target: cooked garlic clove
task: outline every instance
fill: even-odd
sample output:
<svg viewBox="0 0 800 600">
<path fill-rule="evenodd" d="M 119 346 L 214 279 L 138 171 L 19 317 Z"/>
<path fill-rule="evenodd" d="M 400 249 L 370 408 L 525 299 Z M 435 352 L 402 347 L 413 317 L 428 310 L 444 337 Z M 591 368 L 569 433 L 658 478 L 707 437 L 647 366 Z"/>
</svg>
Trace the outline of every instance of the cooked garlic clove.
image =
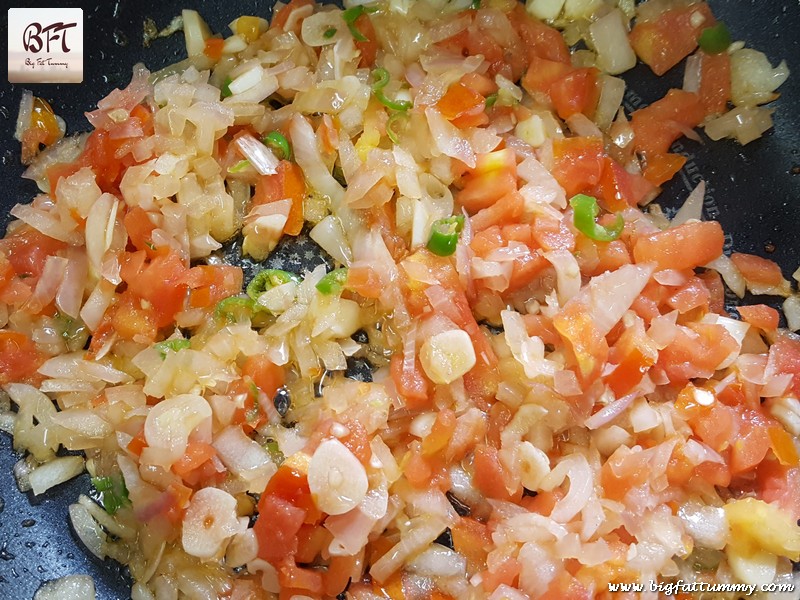
<svg viewBox="0 0 800 600">
<path fill-rule="evenodd" d="M 319 509 L 331 515 L 343 514 L 360 504 L 368 490 L 368 481 L 365 469 L 358 459 L 338 440 L 330 439 L 322 442 L 312 456 L 308 469 L 308 484 L 315 502 Z"/>
<path fill-rule="evenodd" d="M 151 408 L 145 420 L 144 433 L 147 444 L 152 450 L 160 450 L 160 453 L 149 452 L 148 455 L 160 459 L 155 463 L 168 466 L 182 455 L 187 445 L 189 436 L 191 432 L 213 414 L 207 401 L 199 395 L 189 394 L 183 394 L 160 402 Z"/>
<path fill-rule="evenodd" d="M 423 369 L 429 378 L 437 384 L 449 384 L 466 374 L 476 363 L 476 356 L 470 337 L 464 330 L 454 329 L 437 334 L 425 341 L 420 350 L 420 358 Z"/>
<path fill-rule="evenodd" d="M 187 509 L 183 520 L 182 543 L 185 552 L 193 556 L 206 559 L 213 557 L 223 550 L 228 540 L 242 529 L 236 511 L 237 500 L 226 492 L 217 488 L 203 488 L 194 494 Z"/>
</svg>

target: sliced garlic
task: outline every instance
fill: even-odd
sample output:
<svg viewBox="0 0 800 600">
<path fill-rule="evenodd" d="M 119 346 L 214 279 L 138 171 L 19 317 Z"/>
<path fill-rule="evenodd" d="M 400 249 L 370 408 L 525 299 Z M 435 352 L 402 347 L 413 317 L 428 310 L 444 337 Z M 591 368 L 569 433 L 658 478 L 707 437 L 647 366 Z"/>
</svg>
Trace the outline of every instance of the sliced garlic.
<svg viewBox="0 0 800 600">
<path fill-rule="evenodd" d="M 182 532 L 182 544 L 184 549 L 188 554 L 200 558 L 212 558 L 222 550 L 230 538 L 243 529 L 236 513 L 236 499 L 226 492 L 217 488 L 203 488 L 194 494 L 184 516 Z"/>
<path fill-rule="evenodd" d="M 423 369 L 428 377 L 437 384 L 449 384 L 466 374 L 476 363 L 476 356 L 470 337 L 464 330 L 454 329 L 434 335 L 424 342 L 420 350 L 420 358 Z"/>
<path fill-rule="evenodd" d="M 532 491 L 536 491 L 545 475 L 550 472 L 550 460 L 546 453 L 541 450 L 528 441 L 523 441 L 517 447 L 517 460 L 519 461 L 520 473 L 520 481 L 525 488 Z"/>
<path fill-rule="evenodd" d="M 151 408 L 145 420 L 144 433 L 148 447 L 145 451 L 151 450 L 146 457 L 156 464 L 166 467 L 179 458 L 185 451 L 189 436 L 195 428 L 212 416 L 212 411 L 207 401 L 199 395 L 189 394 L 183 394 L 162 401 Z"/>
<path fill-rule="evenodd" d="M 368 481 L 365 468 L 353 454 L 339 440 L 329 439 L 322 442 L 315 451 L 308 466 L 308 480 L 309 488 L 316 504 L 321 510 L 331 515 L 338 515 L 347 512 L 360 504 L 368 490 Z"/>
</svg>

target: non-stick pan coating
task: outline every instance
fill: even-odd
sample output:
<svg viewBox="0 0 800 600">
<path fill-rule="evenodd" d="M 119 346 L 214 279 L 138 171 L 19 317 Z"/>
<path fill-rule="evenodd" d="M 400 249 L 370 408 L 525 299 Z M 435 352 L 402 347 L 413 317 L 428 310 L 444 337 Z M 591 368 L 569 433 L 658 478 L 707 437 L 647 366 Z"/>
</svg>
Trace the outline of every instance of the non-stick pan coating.
<svg viewBox="0 0 800 600">
<path fill-rule="evenodd" d="M 774 64 L 784 57 L 795 71 L 781 89 L 782 96 L 775 104 L 775 130 L 744 148 L 730 141 L 702 144 L 682 139 L 683 151 L 690 155 L 689 170 L 667 187 L 659 202 L 672 209 L 684 199 L 698 169 L 709 187 L 708 217 L 718 219 L 738 250 L 767 256 L 780 263 L 787 277 L 800 265 L 797 237 L 800 227 L 800 22 L 800 4 L 795 0 L 710 0 L 715 16 L 727 23 L 735 37 L 766 53 Z M 162 28 L 183 8 L 197 8 L 215 32 L 225 31 L 226 24 L 240 14 L 257 14 L 268 18 L 272 2 L 243 1 L 207 2 L 164 0 L 96 0 L 82 4 L 85 22 L 85 75 L 83 84 L 29 85 L 35 95 L 45 97 L 66 121 L 70 132 L 89 130 L 83 114 L 115 87 L 123 87 L 129 80 L 133 64 L 142 61 L 153 71 L 184 57 L 182 34 L 155 41 L 149 49 L 142 48 L 142 25 L 145 17 L 151 17 Z M 10 469 L 19 457 L 11 453 L 11 437 L 0 433 L 0 598 L 30 599 L 43 581 L 74 573 L 93 574 L 99 599 L 130 598 L 130 584 L 117 564 L 88 557 L 69 529 L 67 507 L 90 488 L 86 475 L 35 498 L 18 492 Z M 0 155 L 2 159 L 0 205 L 0 230 L 4 230 L 8 211 L 15 203 L 29 201 L 35 191 L 34 183 L 20 180 L 19 145 L 12 137 L 22 87 L 3 82 L 0 86 Z M 625 75 L 632 92 L 625 101 L 629 107 L 659 99 L 669 87 L 681 87 L 681 66 L 659 79 L 641 65 Z M 321 259 L 308 253 L 309 248 L 286 247 L 281 255 L 290 267 Z M 72 2 L 62 2 L 62 6 L 79 6 Z M 27 2 L 14 5 L 36 6 Z"/>
</svg>

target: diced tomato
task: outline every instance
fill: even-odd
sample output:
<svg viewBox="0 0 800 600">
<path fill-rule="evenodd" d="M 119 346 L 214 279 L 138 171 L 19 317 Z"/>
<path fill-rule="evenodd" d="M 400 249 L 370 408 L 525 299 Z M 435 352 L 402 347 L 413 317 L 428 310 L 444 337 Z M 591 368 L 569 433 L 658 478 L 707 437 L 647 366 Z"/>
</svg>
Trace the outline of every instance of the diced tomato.
<svg viewBox="0 0 800 600">
<path fill-rule="evenodd" d="M 312 498 L 306 474 L 287 464 L 283 464 L 268 482 L 262 498 L 272 496 L 282 499 L 303 512 L 301 523 L 312 524 L 318 522 L 321 517 L 321 513 Z M 261 503 L 259 503 L 259 512 L 263 514 Z"/>
<path fill-rule="evenodd" d="M 459 202 L 471 215 L 493 204 L 503 196 L 517 191 L 516 155 L 512 149 L 503 149 L 478 156 L 475 169 L 470 173 L 462 178 L 463 189 L 455 196 Z"/>
<path fill-rule="evenodd" d="M 415 359 L 413 370 L 406 369 L 404 365 L 402 353 L 395 353 L 392 357 L 390 363 L 390 371 L 393 382 L 399 394 L 405 399 L 406 403 L 409 408 L 421 408 L 429 405 L 429 383 L 422 370 L 422 366 L 418 359 Z"/>
<path fill-rule="evenodd" d="M 189 304 L 190 308 L 204 308 L 214 306 L 223 299 L 239 293 L 242 289 L 243 273 L 241 268 L 229 265 L 199 265 L 188 270 L 182 278 L 181 283 L 185 283 L 190 289 Z"/>
<path fill-rule="evenodd" d="M 173 464 L 171 468 L 173 472 L 182 477 L 201 466 L 206 462 L 212 459 L 216 454 L 216 450 L 212 445 L 201 442 L 190 441 L 187 446 L 186 450 L 181 458 Z"/>
<path fill-rule="evenodd" d="M 522 5 L 514 6 L 511 16 L 512 23 L 523 42 L 523 46 L 528 55 L 529 61 L 537 57 L 569 64 L 571 60 L 569 50 L 560 32 L 554 28 L 549 26 L 530 15 Z"/>
<path fill-rule="evenodd" d="M 707 115 L 715 115 L 723 113 L 727 107 L 727 103 L 731 96 L 731 66 L 730 55 L 726 52 L 715 54 L 710 54 L 700 51 L 700 86 L 698 92 L 701 102 Z"/>
<path fill-rule="evenodd" d="M 655 186 L 659 186 L 668 181 L 683 168 L 687 160 L 684 155 L 672 153 L 666 153 L 664 154 L 648 155 L 645 168 L 643 172 L 643 177 L 650 183 Z"/>
<path fill-rule="evenodd" d="M 259 205 L 290 198 L 292 205 L 283 231 L 290 235 L 296 235 L 300 233 L 304 222 L 303 207 L 306 189 L 304 177 L 298 165 L 283 159 L 278 165 L 276 174 L 260 176 L 256 184 L 252 200 L 254 205 Z"/>
<path fill-rule="evenodd" d="M 485 108 L 485 98 L 479 93 L 460 82 L 456 82 L 450 86 L 445 94 L 438 100 L 436 107 L 439 111 L 446 119 L 451 120 L 476 112 L 483 112 Z"/>
<path fill-rule="evenodd" d="M 150 257 L 155 256 L 156 252 L 151 238 L 152 232 L 156 227 L 145 210 L 138 206 L 129 210 L 125 215 L 123 222 L 129 238 L 130 242 L 136 250 L 141 250 L 146 252 Z"/>
<path fill-rule="evenodd" d="M 609 212 L 619 212 L 630 206 L 635 207 L 651 198 L 655 191 L 655 186 L 641 175 L 629 173 L 616 161 L 609 157 L 605 157 L 603 170 L 599 184 L 600 193 L 596 194 Z"/>
<path fill-rule="evenodd" d="M 515 584 L 522 568 L 521 563 L 515 558 L 507 558 L 498 565 L 493 565 L 492 570 L 487 570 L 482 573 L 482 586 L 485 592 L 490 593 L 496 590 L 496 588 L 502 584 L 513 587 Z"/>
<path fill-rule="evenodd" d="M 376 298 L 380 296 L 381 290 L 381 280 L 379 276 L 372 267 L 365 265 L 353 265 L 348 270 L 346 288 L 366 298 Z"/>
<path fill-rule="evenodd" d="M 605 166 L 605 159 L 603 143 L 600 138 L 589 137 L 558 138 L 553 141 L 554 166 L 552 170 L 552 174 L 565 191 L 568 198 L 582 192 L 589 191 L 600 182 Z"/>
<path fill-rule="evenodd" d="M 606 339 L 595 326 L 585 305 L 577 301 L 569 301 L 553 319 L 553 325 L 563 339 L 567 342 L 573 353 L 577 362 L 580 376 L 583 381 L 589 381 L 597 375 L 601 367 L 606 361 L 609 349 Z"/>
<path fill-rule="evenodd" d="M 41 274 L 48 256 L 53 256 L 66 247 L 65 243 L 47 236 L 29 226 L 23 226 L 10 236 L 0 240 L 0 251 L 4 252 L 16 275 L 25 277 L 30 283 L 35 284 Z"/>
<path fill-rule="evenodd" d="M 242 367 L 242 374 L 250 377 L 257 387 L 267 395 L 270 399 L 274 397 L 278 389 L 284 385 L 285 377 L 283 367 L 276 365 L 265 355 L 254 355 L 248 357 Z"/>
<path fill-rule="evenodd" d="M 697 41 L 702 30 L 714 24 L 715 20 L 706 2 L 702 2 L 683 7 L 666 10 L 653 20 L 647 21 L 637 21 L 629 36 L 631 44 L 639 58 L 651 68 L 655 74 L 662 75 L 691 53 L 697 46 Z"/>
<path fill-rule="evenodd" d="M 739 270 L 746 281 L 771 286 L 776 286 L 781 284 L 783 280 L 783 276 L 780 267 L 773 261 L 755 255 L 740 253 L 733 253 L 730 258 L 734 264 Z"/>
<path fill-rule="evenodd" d="M 551 581 L 546 591 L 543 595 L 539 596 L 539 600 L 592 600 L 594 596 L 593 592 L 588 589 L 579 581 L 567 572 L 563 571 Z"/>
<path fill-rule="evenodd" d="M 535 218 L 532 224 L 532 236 L 538 247 L 546 251 L 563 249 L 572 251 L 575 247 L 575 236 L 567 224 L 566 220 L 562 219 L 559 220 L 544 217 L 540 218 Z"/>
<path fill-rule="evenodd" d="M 648 159 L 652 156 L 667 153 L 671 144 L 682 135 L 686 128 L 696 127 L 703 119 L 706 114 L 697 94 L 677 89 L 671 89 L 663 98 L 644 108 L 634 111 L 631 116 L 631 123 L 634 133 L 634 145 L 637 150 L 644 153 Z"/>
<path fill-rule="evenodd" d="M 549 93 L 552 102 L 560 118 L 565 119 L 580 112 L 590 117 L 594 112 L 599 98 L 599 92 L 597 81 L 599 71 L 594 67 L 576 68 L 556 81 L 550 86 Z"/>
<path fill-rule="evenodd" d="M 37 374 L 38 369 L 44 361 L 46 357 L 38 351 L 33 341 L 27 336 L 18 332 L 6 330 L 0 330 L 0 385 L 16 382 L 36 383 L 40 378 Z"/>
<path fill-rule="evenodd" d="M 471 223 L 473 230 L 477 232 L 494 225 L 503 225 L 516 222 L 522 214 L 524 209 L 524 199 L 518 192 L 514 191 L 501 197 L 491 205 L 478 211 L 476 214 L 471 217 Z"/>
<path fill-rule="evenodd" d="M 451 528 L 454 549 L 467 559 L 467 570 L 470 574 L 485 570 L 488 550 L 492 543 L 490 531 L 486 525 L 470 517 L 461 517 Z"/>
<path fill-rule="evenodd" d="M 532 57 L 527 71 L 521 81 L 521 86 L 530 94 L 534 96 L 537 92 L 543 94 L 549 94 L 552 86 L 558 81 L 572 72 L 574 68 L 567 62 L 552 60 L 536 57 Z"/>
<path fill-rule="evenodd" d="M 324 592 L 325 596 L 334 597 L 343 592 L 350 582 L 352 575 L 358 564 L 358 558 L 355 556 L 332 556 L 329 562 L 328 567 L 323 576 Z"/>
<path fill-rule="evenodd" d="M 739 346 L 723 326 L 717 324 L 691 323 L 688 327 L 678 326 L 678 330 L 674 339 L 668 346 L 660 351 L 658 365 L 663 368 L 670 379 L 673 383 L 684 384 L 691 379 L 711 377 L 721 362 L 729 356 Z"/>
<path fill-rule="evenodd" d="M 779 315 L 778 310 L 763 304 L 740 306 L 737 310 L 744 321 L 765 331 L 774 331 L 779 325 Z"/>
<path fill-rule="evenodd" d="M 509 492 L 506 483 L 505 470 L 500 461 L 497 449 L 489 445 L 478 444 L 474 450 L 473 465 L 474 472 L 473 481 L 476 487 L 487 497 L 507 500 L 519 495 L 521 489 L 516 492 Z"/>
<path fill-rule="evenodd" d="M 498 91 L 498 87 L 493 79 L 483 74 L 475 72 L 471 72 L 464 75 L 459 81 L 464 85 L 484 97 L 488 96 Z"/>
<path fill-rule="evenodd" d="M 781 465 L 796 467 L 800 459 L 792 437 L 784 428 L 776 424 L 767 427 L 767 431 L 770 442 L 770 447 Z"/>
<path fill-rule="evenodd" d="M 159 327 L 158 318 L 153 309 L 148 303 L 128 289 L 119 296 L 116 304 L 110 309 L 110 329 L 122 339 L 131 340 L 137 339 L 143 341 L 152 342 L 156 339 Z M 92 342 L 103 340 L 104 336 L 95 333 Z M 101 348 L 92 346 L 97 351 Z"/>
<path fill-rule="evenodd" d="M 725 289 L 721 277 L 718 272 L 712 270 L 708 270 L 697 275 L 705 284 L 710 293 L 709 304 L 709 311 L 721 315 L 727 315 L 724 305 Z"/>
<path fill-rule="evenodd" d="M 793 381 L 792 388 L 796 396 L 800 396 L 800 337 L 792 333 L 779 332 L 774 342 L 769 351 L 769 363 L 777 374 L 789 374 L 793 375 Z"/>
<path fill-rule="evenodd" d="M 58 181 L 62 178 L 68 177 L 77 172 L 83 165 L 76 161 L 75 162 L 65 163 L 56 163 L 46 168 L 46 175 L 49 185 L 49 189 L 51 197 L 55 197 Z"/>
<path fill-rule="evenodd" d="M 637 336 L 635 329 L 626 329 L 614 345 L 612 353 L 615 358 L 611 364 L 616 364 L 616 368 L 607 375 L 605 380 L 617 397 L 621 397 L 631 391 L 641 380 L 650 367 L 654 365 L 658 358 L 658 349 L 648 337 Z"/>
<path fill-rule="evenodd" d="M 253 528 L 259 543 L 258 556 L 274 565 L 278 565 L 285 557 L 290 557 L 297 551 L 298 545 L 297 535 L 304 521 L 305 511 L 276 495 L 264 493 L 259 501 L 259 516 L 255 523 Z"/>
<path fill-rule="evenodd" d="M 771 503 L 776 503 L 782 508 L 790 513 L 794 519 L 800 519 L 800 468 L 784 466 L 775 460 L 764 460 L 757 469 L 757 480 L 759 496 L 765 501 Z"/>
<path fill-rule="evenodd" d="M 678 270 L 691 269 L 708 263 L 721 255 L 724 242 L 724 236 L 721 226 L 715 220 L 706 222 L 690 222 L 662 231 L 639 236 L 634 243 L 633 252 L 635 263 L 653 262 L 661 269 L 674 269 Z"/>
<path fill-rule="evenodd" d="M 366 68 L 370 68 L 374 66 L 378 48 L 378 40 L 376 31 L 372 22 L 367 14 L 363 14 L 355 20 L 354 25 L 357 30 L 360 31 L 363 36 L 367 38 L 367 41 L 354 40 L 356 48 L 361 52 L 361 57 L 359 63 L 359 67 Z"/>
<path fill-rule="evenodd" d="M 771 440 L 766 426 L 755 424 L 757 425 L 749 427 L 744 432 L 740 432 L 732 441 L 730 467 L 732 475 L 739 474 L 750 470 L 757 466 L 765 457 L 771 446 Z"/>
<path fill-rule="evenodd" d="M 348 420 L 345 424 L 348 430 L 348 434 L 340 438 L 341 443 L 346 446 L 355 457 L 365 466 L 369 464 L 372 454 L 369 438 L 364 426 L 356 420 Z"/>
<path fill-rule="evenodd" d="M 666 300 L 667 304 L 681 313 L 685 313 L 696 308 L 705 307 L 707 309 L 710 298 L 710 293 L 704 282 L 699 277 L 691 277 L 688 282 L 680 288 Z"/>
<path fill-rule="evenodd" d="M 430 433 L 422 440 L 422 454 L 429 456 L 439 453 L 447 447 L 456 425 L 456 414 L 450 409 L 445 408 L 440 410 L 437 415 Z"/>
<path fill-rule="evenodd" d="M 121 277 L 128 285 L 128 289 L 139 297 L 149 302 L 152 306 L 156 316 L 156 325 L 160 328 L 172 323 L 177 312 L 183 310 L 188 287 L 184 282 L 187 270 L 178 254 L 163 249 L 148 263 L 144 263 L 145 253 L 139 252 L 132 254 L 126 254 L 123 258 L 121 268 Z"/>
<path fill-rule="evenodd" d="M 324 588 L 323 583 L 323 575 L 322 571 L 311 568 L 307 568 L 299 567 L 295 562 L 294 558 L 287 556 L 280 563 L 278 571 L 278 580 L 282 590 L 305 591 L 307 596 L 316 597 L 321 597 Z M 295 597 L 300 594 L 293 593 L 290 597 Z"/>
<path fill-rule="evenodd" d="M 649 477 L 646 461 L 641 452 L 629 453 L 618 450 L 608 458 L 601 468 L 600 475 L 600 481 L 606 497 L 616 500 L 622 500 L 629 491 L 647 482 Z"/>
<path fill-rule="evenodd" d="M 219 61 L 221 57 L 225 41 L 221 38 L 212 37 L 206 40 L 203 52 L 205 55 L 213 61 Z"/>
</svg>

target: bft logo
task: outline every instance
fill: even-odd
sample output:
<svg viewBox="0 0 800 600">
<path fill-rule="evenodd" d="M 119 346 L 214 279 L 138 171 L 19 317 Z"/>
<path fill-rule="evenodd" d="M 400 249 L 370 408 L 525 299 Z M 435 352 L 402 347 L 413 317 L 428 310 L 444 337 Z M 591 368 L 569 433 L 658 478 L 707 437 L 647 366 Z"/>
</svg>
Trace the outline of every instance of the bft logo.
<svg viewBox="0 0 800 600">
<path fill-rule="evenodd" d="M 80 83 L 83 79 L 83 11 L 79 8 L 10 8 L 8 12 L 8 81 L 14 83 Z"/>
<path fill-rule="evenodd" d="M 23 46 L 25 50 L 34 53 L 39 53 L 44 47 L 47 53 L 51 51 L 50 46 L 51 42 L 61 40 L 61 51 L 68 54 L 71 50 L 67 45 L 67 31 L 68 29 L 77 27 L 77 23 L 67 23 L 57 22 L 44 27 L 39 22 L 35 22 L 28 25 L 23 34 Z M 41 38 L 44 33 L 44 40 Z"/>
</svg>

